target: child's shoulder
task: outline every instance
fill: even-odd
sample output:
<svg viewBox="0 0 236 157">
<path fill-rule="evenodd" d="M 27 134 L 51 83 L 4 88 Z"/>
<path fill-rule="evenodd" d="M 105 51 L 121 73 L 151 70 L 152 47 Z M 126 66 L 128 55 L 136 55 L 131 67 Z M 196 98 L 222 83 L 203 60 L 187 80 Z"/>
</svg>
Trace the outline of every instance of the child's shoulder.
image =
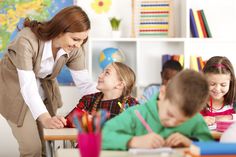
<svg viewBox="0 0 236 157">
<path fill-rule="evenodd" d="M 202 115 L 200 114 L 202 113 L 196 113 L 193 117 L 187 120 L 187 121 L 191 123 L 192 122 L 196 122 L 201 123 L 199 122 L 204 122 L 204 119 Z"/>
<path fill-rule="evenodd" d="M 124 102 L 129 104 L 129 106 L 133 106 L 138 104 L 138 101 L 136 100 L 137 99 L 131 96 L 128 96 L 126 102 Z"/>
</svg>

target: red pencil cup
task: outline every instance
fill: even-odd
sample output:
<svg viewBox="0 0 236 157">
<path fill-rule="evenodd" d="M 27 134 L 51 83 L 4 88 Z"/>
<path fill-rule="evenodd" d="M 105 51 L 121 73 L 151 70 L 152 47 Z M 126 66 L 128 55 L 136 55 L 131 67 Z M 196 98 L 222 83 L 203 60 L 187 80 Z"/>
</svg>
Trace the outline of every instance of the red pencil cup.
<svg viewBox="0 0 236 157">
<path fill-rule="evenodd" d="M 98 157 L 100 156 L 101 146 L 101 133 L 79 133 L 78 136 L 77 140 L 79 145 L 79 148 L 78 146 L 80 153 L 81 157 Z"/>
</svg>

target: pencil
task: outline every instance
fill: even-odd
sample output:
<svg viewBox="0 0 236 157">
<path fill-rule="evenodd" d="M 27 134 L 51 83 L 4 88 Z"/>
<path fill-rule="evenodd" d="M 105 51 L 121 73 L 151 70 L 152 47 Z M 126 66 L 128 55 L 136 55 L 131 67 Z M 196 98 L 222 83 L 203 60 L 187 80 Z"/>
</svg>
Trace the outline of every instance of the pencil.
<svg viewBox="0 0 236 157">
<path fill-rule="evenodd" d="M 73 118 L 74 124 L 75 124 L 77 128 L 80 133 L 82 132 L 82 128 L 79 123 L 78 118 L 78 117 L 74 115 Z"/>
<path fill-rule="evenodd" d="M 149 133 L 153 132 L 153 131 L 148 124 L 144 119 L 138 110 L 134 110 L 135 113 L 138 118 L 143 125 Z"/>
<path fill-rule="evenodd" d="M 124 111 L 126 109 L 123 108 L 121 103 L 119 101 L 118 103 L 119 107 Z"/>
</svg>

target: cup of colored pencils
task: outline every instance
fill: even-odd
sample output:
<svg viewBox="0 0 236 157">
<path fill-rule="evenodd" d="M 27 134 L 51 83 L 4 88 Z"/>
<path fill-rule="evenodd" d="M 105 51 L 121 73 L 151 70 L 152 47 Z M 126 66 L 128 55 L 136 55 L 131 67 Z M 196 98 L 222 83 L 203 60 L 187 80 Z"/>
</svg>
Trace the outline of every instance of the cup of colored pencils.
<svg viewBox="0 0 236 157">
<path fill-rule="evenodd" d="M 78 130 L 77 143 L 78 141 L 78 147 L 80 154 L 81 157 L 99 157 L 101 149 L 101 140 L 102 142 L 101 130 L 106 121 L 109 117 L 109 113 L 105 110 L 101 110 L 97 112 L 91 115 L 90 115 L 86 112 L 83 114 L 78 115 L 74 115 L 73 120 Z"/>
</svg>

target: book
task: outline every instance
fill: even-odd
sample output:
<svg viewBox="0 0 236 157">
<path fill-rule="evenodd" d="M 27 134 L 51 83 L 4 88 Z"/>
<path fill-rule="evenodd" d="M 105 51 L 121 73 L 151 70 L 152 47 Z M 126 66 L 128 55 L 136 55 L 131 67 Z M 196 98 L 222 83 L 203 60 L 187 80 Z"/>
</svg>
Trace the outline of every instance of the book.
<svg viewBox="0 0 236 157">
<path fill-rule="evenodd" d="M 190 151 L 185 151 L 184 153 L 184 157 L 236 157 L 235 155 L 224 155 L 226 154 L 222 155 L 194 155 L 189 152 Z"/>
<path fill-rule="evenodd" d="M 199 72 L 200 70 L 201 72 L 204 67 L 204 63 L 202 57 L 197 57 L 198 62 L 199 66 L 198 64 L 199 68 Z"/>
<path fill-rule="evenodd" d="M 197 71 L 199 71 L 198 66 L 197 57 L 193 55 L 194 56 L 190 56 L 190 69 Z"/>
<path fill-rule="evenodd" d="M 162 67 L 166 61 L 171 60 L 171 58 L 172 56 L 168 54 L 164 54 L 163 56 L 162 54 Z"/>
<path fill-rule="evenodd" d="M 197 29 L 199 36 L 199 38 L 203 38 L 203 34 L 202 30 L 199 19 L 197 12 L 197 11 L 194 10 L 193 13 L 195 22 L 196 22 Z"/>
<path fill-rule="evenodd" d="M 194 10 L 190 9 L 190 27 L 192 34 L 193 37 L 199 37 L 196 24 L 194 18 L 193 11 Z"/>
<path fill-rule="evenodd" d="M 180 55 L 179 62 L 180 63 L 183 68 L 184 66 L 184 55 Z"/>
<path fill-rule="evenodd" d="M 207 34 L 207 35 L 210 39 L 212 36 L 208 23 L 204 12 L 203 10 L 200 10 L 202 16 L 202 20 L 203 19 L 206 30 Z"/>
<path fill-rule="evenodd" d="M 193 142 L 190 147 L 189 150 L 190 153 L 196 156 L 205 155 L 236 155 L 236 143 L 222 143 L 214 141 L 212 143 L 212 141 L 210 142 Z"/>
<path fill-rule="evenodd" d="M 204 22 L 202 18 L 201 12 L 199 9 L 197 12 L 200 24 L 203 34 L 204 38 L 207 38 L 207 33 L 205 27 Z"/>
<path fill-rule="evenodd" d="M 136 154 L 134 155 L 143 154 L 162 154 L 162 153 L 166 154 L 170 154 L 174 152 L 174 150 L 172 148 L 168 147 L 161 147 L 163 148 L 148 149 L 143 149 L 143 148 L 141 149 L 137 148 L 133 148 L 129 149 L 128 153 L 129 152 L 131 154 Z"/>
</svg>

